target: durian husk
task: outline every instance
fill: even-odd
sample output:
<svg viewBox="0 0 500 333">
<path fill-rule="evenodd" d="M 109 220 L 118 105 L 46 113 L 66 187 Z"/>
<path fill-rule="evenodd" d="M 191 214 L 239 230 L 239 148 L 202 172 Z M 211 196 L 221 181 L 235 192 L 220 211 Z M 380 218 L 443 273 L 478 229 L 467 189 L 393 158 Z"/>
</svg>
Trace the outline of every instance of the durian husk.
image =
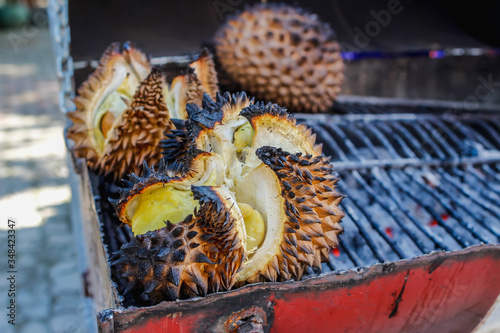
<svg viewBox="0 0 500 333">
<path fill-rule="evenodd" d="M 194 69 L 194 73 L 200 81 L 204 90 L 212 99 L 216 99 L 216 95 L 219 91 L 217 73 L 215 69 L 215 64 L 206 47 L 200 54 L 197 60 L 190 64 L 190 68 Z"/>
<path fill-rule="evenodd" d="M 67 116 L 72 122 L 72 126 L 68 128 L 67 137 L 74 141 L 73 151 L 77 157 L 85 158 L 90 168 L 94 169 L 99 159 L 104 153 L 102 148 L 98 146 L 93 131 L 95 131 L 94 124 L 94 113 L 104 99 L 109 90 L 113 90 L 117 89 L 127 77 L 129 72 L 130 67 L 126 57 L 120 52 L 120 43 L 112 43 L 104 53 L 97 68 L 91 76 L 82 84 L 78 90 L 78 95 L 74 100 L 76 110 L 72 112 L 68 112 Z"/>
<path fill-rule="evenodd" d="M 339 45 L 335 39 L 335 34 L 328 24 L 321 22 L 317 16 L 297 7 L 284 4 L 263 4 L 259 3 L 231 17 L 227 21 L 217 32 L 215 36 L 217 58 L 223 70 L 233 82 L 238 83 L 242 88 L 260 99 L 271 101 L 299 112 L 324 112 L 329 110 L 340 91 L 344 78 L 343 72 L 344 68 Z"/>
<path fill-rule="evenodd" d="M 153 166 L 149 167 L 145 162 L 140 176 L 134 173 L 130 174 L 127 180 L 122 180 L 121 196 L 117 199 L 111 199 L 109 200 L 117 212 L 117 216 L 121 222 L 131 227 L 134 234 L 137 234 L 133 224 L 131 211 L 140 200 L 141 196 L 146 194 L 148 190 L 157 187 L 173 186 L 177 188 L 186 189 L 192 186 L 219 186 L 223 184 L 223 163 L 220 157 L 215 154 L 193 150 L 186 154 L 186 160 L 180 163 L 167 164 L 162 159 L 158 164 L 157 171 Z"/>
<path fill-rule="evenodd" d="M 330 158 L 321 156 L 303 155 L 301 153 L 291 154 L 279 148 L 269 147 L 262 147 L 256 152 L 260 159 L 276 173 L 280 182 L 282 190 L 281 194 L 285 201 L 285 208 L 287 217 L 283 234 L 284 239 L 281 245 L 281 253 L 276 257 L 280 270 L 276 273 L 283 281 L 292 278 L 300 278 L 305 267 L 315 267 L 321 269 L 321 262 L 328 261 L 330 249 L 338 246 L 338 235 L 344 231 L 339 222 L 345 215 L 338 205 L 345 196 L 336 191 L 336 184 L 339 179 L 329 162 Z M 273 279 L 275 275 L 263 274 L 256 276 L 246 282 L 255 282 Z"/>
<path fill-rule="evenodd" d="M 116 125 L 107 145 L 108 149 L 97 163 L 97 168 L 104 171 L 105 175 L 113 173 L 116 180 L 132 172 L 137 174 L 141 173 L 144 161 L 156 165 L 160 161 L 162 149 L 158 145 L 163 138 L 164 133 L 172 128 L 169 112 L 163 98 L 162 89 L 163 80 L 161 71 L 154 67 L 149 76 L 140 85 L 129 108 L 124 112 Z"/>
<path fill-rule="evenodd" d="M 197 60 L 191 63 L 186 71 L 182 74 L 175 77 L 170 85 L 165 82 L 164 89 L 164 95 L 166 96 L 167 104 L 171 113 L 171 118 L 182 119 L 187 119 L 188 115 L 186 109 L 186 104 L 194 104 L 201 105 L 204 93 L 207 93 L 210 97 L 214 98 L 219 91 L 217 75 L 214 62 L 205 48 L 200 54 Z"/>
<path fill-rule="evenodd" d="M 221 187 L 192 186 L 193 197 L 200 202 L 200 208 L 191 215 L 187 216 L 185 220 L 175 224 L 168 222 L 164 228 L 137 236 L 129 243 L 124 245 L 112 258 L 112 264 L 118 272 L 121 279 L 125 279 L 127 283 L 124 294 L 132 291 L 141 293 L 147 297 L 150 304 L 155 304 L 165 300 L 173 300 L 198 296 L 204 296 L 211 293 L 230 289 L 233 285 L 238 271 L 245 258 L 243 231 L 239 211 L 235 210 L 236 205 L 229 192 Z"/>
</svg>

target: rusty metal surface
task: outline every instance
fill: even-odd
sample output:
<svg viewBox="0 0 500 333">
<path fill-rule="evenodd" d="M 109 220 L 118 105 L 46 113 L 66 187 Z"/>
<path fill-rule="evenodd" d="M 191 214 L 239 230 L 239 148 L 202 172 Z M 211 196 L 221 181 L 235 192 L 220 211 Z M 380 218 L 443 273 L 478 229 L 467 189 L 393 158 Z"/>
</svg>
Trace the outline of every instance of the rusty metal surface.
<svg viewBox="0 0 500 333">
<path fill-rule="evenodd" d="M 495 300 L 500 291 L 500 245 L 478 245 L 456 252 L 436 252 L 411 260 L 404 260 L 394 263 L 378 264 L 366 269 L 353 270 L 341 273 L 329 273 L 299 282 L 269 283 L 251 285 L 229 292 L 214 294 L 207 297 L 173 302 L 164 302 L 152 307 L 119 309 L 103 311 L 99 316 L 100 332 L 225 332 L 224 325 L 235 313 L 252 307 L 261 309 L 266 315 L 266 320 L 271 322 L 270 332 L 334 331 L 339 332 L 465 332 L 470 331 L 480 322 Z"/>
</svg>

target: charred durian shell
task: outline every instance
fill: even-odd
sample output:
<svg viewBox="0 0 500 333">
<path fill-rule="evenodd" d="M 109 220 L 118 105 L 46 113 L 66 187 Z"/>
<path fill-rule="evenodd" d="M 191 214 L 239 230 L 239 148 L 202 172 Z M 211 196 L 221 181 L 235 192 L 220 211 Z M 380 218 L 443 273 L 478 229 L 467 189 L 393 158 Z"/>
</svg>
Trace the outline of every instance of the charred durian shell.
<svg viewBox="0 0 500 333">
<path fill-rule="evenodd" d="M 201 53 L 197 60 L 190 64 L 188 69 L 182 74 L 174 78 L 170 86 L 165 82 L 164 89 L 164 93 L 172 118 L 181 119 L 187 119 L 188 115 L 186 109 L 186 104 L 196 104 L 200 105 L 205 92 L 214 99 L 218 91 L 218 81 L 214 63 L 207 50 L 205 48 Z"/>
<path fill-rule="evenodd" d="M 145 56 L 138 50 L 129 44 L 125 44 L 123 52 L 120 52 L 120 44 L 114 42 L 104 53 L 96 70 L 78 90 L 78 96 L 74 99 L 76 111 L 68 113 L 68 117 L 72 120 L 73 124 L 68 130 L 68 137 L 75 142 L 75 152 L 77 156 L 86 158 L 92 167 L 104 151 L 103 136 L 100 126 L 101 117 L 110 109 L 98 110 L 110 95 L 116 94 L 115 102 L 111 106 L 113 113 L 119 115 L 126 109 L 140 83 L 150 73 L 149 64 Z"/>
<path fill-rule="evenodd" d="M 309 112 L 323 112 L 330 108 L 340 91 L 344 79 L 343 72 L 344 65 L 341 57 L 339 45 L 335 39 L 335 34 L 328 24 L 321 22 L 317 16 L 297 7 L 281 4 L 257 4 L 230 18 L 216 33 L 216 54 L 222 68 L 232 81 L 236 82 L 245 90 L 264 100 L 272 101 L 296 111 Z"/>
<path fill-rule="evenodd" d="M 112 258 L 112 263 L 120 278 L 126 280 L 127 285 L 124 294 L 132 290 L 147 296 L 150 304 L 155 304 L 163 300 L 173 300 L 193 297 L 230 289 L 234 284 L 237 273 L 245 259 L 245 248 L 244 229 L 242 229 L 241 215 L 234 209 L 236 205 L 230 193 L 222 187 L 199 187 L 193 186 L 191 190 L 195 200 L 199 200 L 199 208 L 179 223 L 173 224 L 167 221 L 164 228 L 134 237 L 130 243 L 124 245 Z"/>
<path fill-rule="evenodd" d="M 202 151 L 212 151 L 218 154 L 223 158 L 230 183 L 237 181 L 240 177 L 259 165 L 261 162 L 255 153 L 258 148 L 268 145 L 281 148 L 292 153 L 300 153 L 320 156 L 322 147 L 315 144 L 316 136 L 309 128 L 302 124 L 297 124 L 295 118 L 287 113 L 285 109 L 275 104 L 259 102 L 254 104 L 253 98 L 249 99 L 245 93 L 231 95 L 227 93 L 217 96 L 215 103 L 206 94 L 201 108 L 196 105 L 188 105 L 189 120 L 186 124 L 187 131 L 192 139 L 191 145 Z M 239 147 L 235 144 L 238 131 L 243 128 L 247 128 L 251 132 L 246 143 Z"/>
</svg>

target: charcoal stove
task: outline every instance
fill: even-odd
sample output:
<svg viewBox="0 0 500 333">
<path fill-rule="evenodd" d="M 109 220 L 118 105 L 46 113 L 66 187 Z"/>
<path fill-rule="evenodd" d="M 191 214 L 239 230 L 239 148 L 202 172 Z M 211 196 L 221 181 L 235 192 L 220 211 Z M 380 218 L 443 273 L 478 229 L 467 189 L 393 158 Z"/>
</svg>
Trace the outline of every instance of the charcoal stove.
<svg viewBox="0 0 500 333">
<path fill-rule="evenodd" d="M 116 221 L 107 199 L 114 187 L 87 170 L 84 161 L 71 158 L 75 229 L 78 235 L 86 295 L 93 301 L 99 332 L 143 332 L 231 331 L 238 326 L 257 331 L 292 332 L 314 331 L 405 332 L 470 332 L 481 322 L 500 293 L 500 113 L 498 107 L 472 106 L 468 103 L 419 101 L 354 97 L 342 97 L 329 114 L 316 115 L 296 114 L 297 118 L 311 127 L 342 178 L 339 190 L 348 196 L 341 205 L 347 216 L 343 220 L 344 231 L 339 248 L 333 251 L 329 262 L 323 263 L 322 270 L 309 269 L 301 281 L 255 284 L 202 298 L 165 302 L 148 308 L 119 295 L 120 286 L 111 277 L 108 256 L 131 238 L 130 230 Z M 91 61 L 79 62 L 74 66 L 69 50 L 68 6 L 54 0 L 51 4 L 51 26 L 55 39 L 62 86 L 61 107 L 65 112 L 72 107 L 69 100 L 74 94 L 74 82 L 81 82 L 95 63 Z M 196 55 L 190 52 L 184 56 L 171 55 L 152 59 L 168 72 L 184 66 Z"/>
</svg>

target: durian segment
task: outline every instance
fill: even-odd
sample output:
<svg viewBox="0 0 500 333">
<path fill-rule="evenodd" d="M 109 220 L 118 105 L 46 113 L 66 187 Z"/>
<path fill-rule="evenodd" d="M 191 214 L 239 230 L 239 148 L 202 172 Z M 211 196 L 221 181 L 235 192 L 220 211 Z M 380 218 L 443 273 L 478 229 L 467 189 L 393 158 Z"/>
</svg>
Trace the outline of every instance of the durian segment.
<svg viewBox="0 0 500 333">
<path fill-rule="evenodd" d="M 339 205 L 344 196 L 336 191 L 336 184 L 339 179 L 332 166 L 329 162 L 329 158 L 318 156 L 304 155 L 300 153 L 292 154 L 273 147 L 263 147 L 256 151 L 259 158 L 277 174 L 283 190 L 282 195 L 285 201 L 287 220 L 285 230 L 285 241 L 282 245 L 283 253 L 287 254 L 289 258 L 296 260 L 303 266 L 312 266 L 321 268 L 321 262 L 327 260 L 329 256 L 329 249 L 338 246 L 338 236 L 343 230 L 339 223 L 344 215 Z"/>
<path fill-rule="evenodd" d="M 213 152 L 221 156 L 224 162 L 225 168 L 225 175 L 229 188 L 233 188 L 233 182 L 240 178 L 242 167 L 241 155 L 238 155 L 238 151 L 234 143 L 234 137 L 237 130 L 249 123 L 248 120 L 240 115 L 241 111 L 253 103 L 253 99 L 248 98 L 245 93 L 233 94 L 227 93 L 223 95 L 217 94 L 217 98 L 214 102 L 206 94 L 203 100 L 203 108 L 193 105 L 188 106 L 189 121 L 186 123 L 187 129 L 191 137 L 193 146 L 200 150 Z"/>
<path fill-rule="evenodd" d="M 280 246 L 283 240 L 283 231 L 285 224 L 286 218 L 284 206 L 284 199 L 281 195 L 281 188 L 279 180 L 275 173 L 267 165 L 260 165 L 247 175 L 235 188 L 235 193 L 237 201 L 249 205 L 260 213 L 265 225 L 265 233 L 263 241 L 257 249 L 252 251 L 252 256 L 246 261 L 237 277 L 237 282 L 242 282 L 251 280 L 257 277 L 266 276 L 272 281 L 276 281 L 280 273 L 276 260 L 277 256 L 280 252 Z"/>
<path fill-rule="evenodd" d="M 149 75 L 139 86 L 131 104 L 115 122 L 113 129 L 106 142 L 106 152 L 98 161 L 96 166 L 103 174 L 114 174 L 115 181 L 132 172 L 138 174 L 142 171 L 143 161 L 156 165 L 160 161 L 162 150 L 158 143 L 163 139 L 164 131 L 169 131 L 172 126 L 167 107 L 163 99 L 162 91 L 162 72 L 154 67 Z"/>
<path fill-rule="evenodd" d="M 113 255 L 111 264 L 118 278 L 126 281 L 127 286 L 123 293 L 133 292 L 141 294 L 152 305 L 164 300 L 173 300 L 193 297 L 230 289 L 234 284 L 236 275 L 245 259 L 245 233 L 238 207 L 231 193 L 222 187 L 202 187 L 193 186 L 191 190 L 195 200 L 199 201 L 199 209 L 178 224 L 167 223 L 164 228 L 134 237 L 130 243 L 123 245 L 121 249 Z"/>
<path fill-rule="evenodd" d="M 258 210 L 254 209 L 250 205 L 243 203 L 238 203 L 239 208 L 241 212 L 244 222 L 247 238 L 247 244 L 246 248 L 247 252 L 251 253 L 258 249 L 264 239 L 265 235 L 265 223 L 261 215 Z"/>
<path fill-rule="evenodd" d="M 344 68 L 339 45 L 336 40 L 334 31 L 327 24 L 320 21 L 317 16 L 297 7 L 284 4 L 256 4 L 233 16 L 218 30 L 215 36 L 217 58 L 223 70 L 232 81 L 238 83 L 245 90 L 261 99 L 274 102 L 297 111 L 308 112 L 321 112 L 329 109 L 339 93 L 344 79 L 343 72 Z"/>
<path fill-rule="evenodd" d="M 209 53 L 207 49 L 204 49 L 200 54 L 199 58 L 194 62 L 190 64 L 190 67 L 194 69 L 194 72 L 199 80 L 201 81 L 204 91 L 213 99 L 215 99 L 218 92 L 219 91 L 217 74 L 215 68 L 215 64 Z"/>
<path fill-rule="evenodd" d="M 122 196 L 117 200 L 110 200 L 116 210 L 118 218 L 124 223 L 132 227 L 132 231 L 136 235 L 141 234 L 164 227 L 164 222 L 168 220 L 174 224 L 182 220 L 188 215 L 192 214 L 195 207 L 190 189 L 191 186 L 218 186 L 223 184 L 223 161 L 219 156 L 209 153 L 199 153 L 190 155 L 191 160 L 184 165 L 166 165 L 160 161 L 158 170 L 150 169 L 145 164 L 143 176 L 139 177 L 134 174 L 130 176 L 131 182 L 128 182 L 128 187 L 122 189 Z M 187 164 L 188 170 L 183 169 Z"/>
<path fill-rule="evenodd" d="M 255 135 L 255 131 L 249 122 L 248 122 L 238 127 L 234 134 L 234 136 L 233 143 L 238 153 L 242 152 L 244 149 L 250 147 L 253 141 Z"/>
<path fill-rule="evenodd" d="M 193 213 L 197 205 L 192 195 L 190 188 L 177 187 L 172 184 L 158 184 L 149 188 L 130 202 L 126 211 L 127 219 L 131 221 L 131 227 L 134 235 L 144 234 L 149 231 L 160 229 L 164 227 L 166 221 L 177 223 L 184 220 L 188 215 Z"/>
</svg>

